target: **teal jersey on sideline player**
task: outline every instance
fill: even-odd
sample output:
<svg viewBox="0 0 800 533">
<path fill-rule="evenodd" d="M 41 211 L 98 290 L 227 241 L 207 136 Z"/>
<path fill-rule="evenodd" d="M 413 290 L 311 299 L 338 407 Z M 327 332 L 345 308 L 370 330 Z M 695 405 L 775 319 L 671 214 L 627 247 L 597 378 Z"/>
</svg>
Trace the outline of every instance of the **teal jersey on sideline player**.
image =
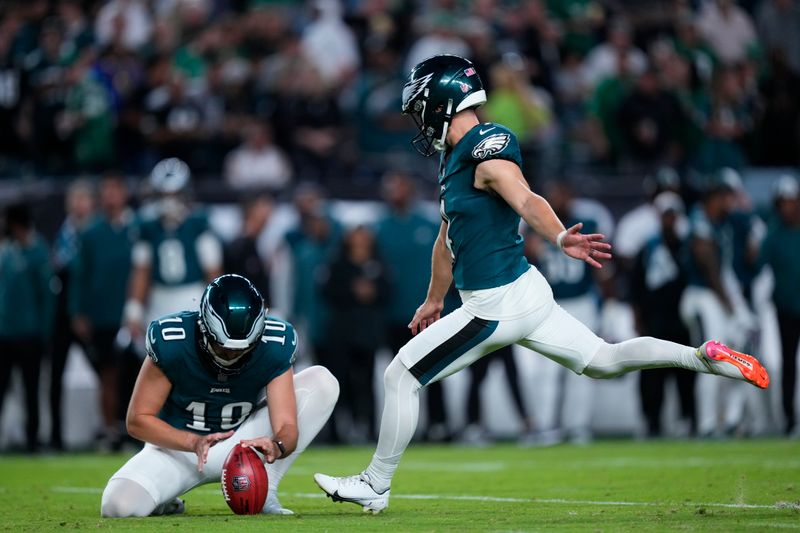
<svg viewBox="0 0 800 533">
<path fill-rule="evenodd" d="M 105 216 L 97 216 L 80 235 L 80 247 L 73 263 L 70 277 L 69 304 L 69 316 L 87 315 L 94 327 L 120 327 L 123 309 L 126 300 L 129 276 L 131 269 L 131 255 L 133 244 L 137 237 L 137 227 L 131 213 L 127 213 L 122 224 L 112 224 Z"/>
<path fill-rule="evenodd" d="M 763 222 L 754 212 L 736 211 L 727 217 L 726 224 L 730 227 L 731 235 L 732 255 L 731 259 L 733 270 L 741 286 L 744 295 L 748 300 L 755 279 L 759 272 L 758 265 L 749 256 L 755 228 L 763 228 Z"/>
<path fill-rule="evenodd" d="M 766 236 L 761 245 L 759 260 L 759 265 L 769 265 L 773 271 L 774 279 L 773 299 L 776 307 L 781 311 L 791 313 L 800 317 L 800 300 L 797 296 L 800 292 L 800 231 L 800 227 L 791 227 L 781 220 L 776 220 L 770 225 Z"/>
<path fill-rule="evenodd" d="M 319 268 L 328 264 L 340 245 L 343 231 L 339 223 L 327 214 L 328 232 L 322 240 L 315 239 L 298 227 L 286 233 L 285 240 L 291 250 L 292 258 L 293 285 L 292 290 L 293 311 L 292 320 L 298 320 L 304 334 L 315 344 L 326 342 L 326 328 L 329 312 L 328 306 L 319 291 Z"/>
<path fill-rule="evenodd" d="M 573 259 L 548 242 L 544 246 L 543 256 L 539 259 L 542 272 L 553 290 L 555 300 L 574 298 L 586 295 L 594 289 L 594 279 L 590 267 L 586 262 Z M 564 227 L 569 228 L 578 223 L 583 222 L 582 233 L 589 234 L 598 232 L 597 223 L 593 220 L 579 220 L 571 216 L 564 219 Z"/>
<path fill-rule="evenodd" d="M 45 340 L 49 337 L 52 327 L 54 308 L 54 296 L 50 287 L 52 271 L 47 242 L 36 232 L 28 244 L 23 246 L 19 242 L 8 239 L 0 239 L 0 338 L 37 338 Z M 12 354 L 1 354 L 9 359 Z"/>
<path fill-rule="evenodd" d="M 152 278 L 155 283 L 167 286 L 176 286 L 205 281 L 205 277 L 196 248 L 198 236 L 210 231 L 208 221 L 205 215 L 201 213 L 192 213 L 175 228 L 167 228 L 159 218 L 148 218 L 142 221 L 139 230 L 140 234 L 139 239 L 149 245 L 152 251 Z"/>
<path fill-rule="evenodd" d="M 450 150 L 442 154 L 439 177 L 441 214 L 448 226 L 446 244 L 453 257 L 453 274 L 456 288 L 463 290 L 475 290 L 498 287 L 512 282 L 530 268 L 523 251 L 523 238 L 519 232 L 520 216 L 500 197 L 477 189 L 473 186 L 476 166 L 487 159 L 505 159 L 521 166 L 521 157 L 516 136 L 506 127 L 493 123 L 483 123 L 475 126 Z"/>
<path fill-rule="evenodd" d="M 381 257 L 385 260 L 391 271 L 391 298 L 389 302 L 388 317 L 392 323 L 407 324 L 419 305 L 425 298 L 430 277 L 430 264 L 431 250 L 439 231 L 439 226 L 417 209 L 404 214 L 390 212 L 376 225 L 376 241 Z"/>
<path fill-rule="evenodd" d="M 689 215 L 690 232 L 689 241 L 696 238 L 710 241 L 714 247 L 718 258 L 720 268 L 732 264 L 732 238 L 730 227 L 722 222 L 714 223 L 709 220 L 701 206 L 696 206 Z M 687 285 L 710 288 L 710 284 L 700 265 L 698 265 L 691 250 L 691 244 L 686 248 Z"/>
<path fill-rule="evenodd" d="M 147 354 L 151 360 L 166 376 L 172 384 L 172 388 L 159 414 L 160 418 L 175 428 L 203 434 L 230 430 L 240 425 L 256 407 L 257 403 L 264 395 L 265 388 L 270 381 L 287 371 L 293 365 L 297 346 L 297 336 L 291 324 L 274 317 L 266 317 L 266 328 L 261 340 L 236 374 L 223 374 L 206 361 L 201 353 L 197 311 L 185 311 L 165 316 L 151 323 L 148 329 L 146 342 Z"/>
</svg>

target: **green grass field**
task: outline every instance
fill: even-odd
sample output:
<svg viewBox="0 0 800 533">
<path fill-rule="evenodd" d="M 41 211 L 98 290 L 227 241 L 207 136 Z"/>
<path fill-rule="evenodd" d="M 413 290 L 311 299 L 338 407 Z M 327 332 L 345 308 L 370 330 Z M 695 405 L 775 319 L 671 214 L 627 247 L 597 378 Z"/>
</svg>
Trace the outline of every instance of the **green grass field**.
<svg viewBox="0 0 800 533">
<path fill-rule="evenodd" d="M 762 531 L 772 529 L 800 529 L 800 443 L 776 440 L 721 442 L 600 442 L 589 446 L 522 449 L 509 444 L 476 449 L 453 446 L 412 446 L 407 452 L 394 483 L 390 509 L 379 516 L 368 515 L 352 504 L 334 504 L 322 496 L 310 476 L 317 471 L 333 474 L 353 474 L 366 465 L 372 448 L 317 448 L 305 452 L 281 484 L 281 502 L 298 514 L 289 517 L 235 516 L 228 509 L 217 485 L 206 485 L 186 494 L 186 515 L 154 518 L 106 520 L 99 518 L 100 493 L 108 477 L 122 464 L 126 456 L 70 455 L 31 458 L 15 456 L 0 457 L 0 531 L 114 530 L 119 531 L 434 531 L 457 530 L 525 531 L 580 530 L 603 531 L 683 530 L 694 531 Z"/>
</svg>

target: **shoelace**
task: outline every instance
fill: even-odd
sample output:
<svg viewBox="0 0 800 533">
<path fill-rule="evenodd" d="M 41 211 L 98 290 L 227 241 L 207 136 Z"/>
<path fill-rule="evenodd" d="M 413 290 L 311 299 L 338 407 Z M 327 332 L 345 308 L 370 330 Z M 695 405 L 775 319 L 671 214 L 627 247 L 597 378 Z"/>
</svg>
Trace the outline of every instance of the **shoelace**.
<svg viewBox="0 0 800 533">
<path fill-rule="evenodd" d="M 371 486 L 368 479 L 363 473 L 355 475 L 346 477 L 341 479 L 340 485 L 345 486 L 356 486 L 364 484 L 368 485 L 371 489 Z"/>
</svg>

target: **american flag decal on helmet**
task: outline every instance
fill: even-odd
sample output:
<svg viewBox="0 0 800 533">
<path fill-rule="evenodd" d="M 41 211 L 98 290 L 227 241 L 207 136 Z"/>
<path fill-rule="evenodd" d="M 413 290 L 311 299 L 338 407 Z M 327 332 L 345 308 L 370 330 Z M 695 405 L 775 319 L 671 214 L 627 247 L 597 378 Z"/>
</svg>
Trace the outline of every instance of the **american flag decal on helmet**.
<svg viewBox="0 0 800 533">
<path fill-rule="evenodd" d="M 472 76 L 476 74 L 476 70 L 472 67 L 468 67 L 470 68 L 465 69 L 464 74 L 469 77 L 470 76 Z"/>
</svg>

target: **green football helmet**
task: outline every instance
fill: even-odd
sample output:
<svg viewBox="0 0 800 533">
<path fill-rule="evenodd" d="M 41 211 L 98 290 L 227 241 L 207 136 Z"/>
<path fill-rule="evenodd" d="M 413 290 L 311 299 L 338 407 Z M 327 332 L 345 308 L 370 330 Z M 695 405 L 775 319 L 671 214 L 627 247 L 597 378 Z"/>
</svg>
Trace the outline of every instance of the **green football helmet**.
<svg viewBox="0 0 800 533">
<path fill-rule="evenodd" d="M 419 129 L 419 134 L 412 139 L 412 144 L 417 151 L 423 155 L 428 156 L 445 149 L 445 140 L 450 122 L 455 114 L 466 109 L 477 107 L 486 102 L 487 98 L 480 78 L 472 63 L 466 59 L 453 55 L 438 55 L 424 60 L 413 69 L 403 89 L 402 98 L 402 113 L 411 115 Z"/>
<path fill-rule="evenodd" d="M 217 371 L 224 373 L 235 373 L 244 363 L 243 357 L 250 353 L 259 343 L 265 328 L 266 311 L 262 296 L 249 280 L 241 276 L 233 274 L 226 274 L 215 279 L 207 287 L 201 299 L 198 323 L 201 334 L 202 350 L 207 359 Z"/>
</svg>

